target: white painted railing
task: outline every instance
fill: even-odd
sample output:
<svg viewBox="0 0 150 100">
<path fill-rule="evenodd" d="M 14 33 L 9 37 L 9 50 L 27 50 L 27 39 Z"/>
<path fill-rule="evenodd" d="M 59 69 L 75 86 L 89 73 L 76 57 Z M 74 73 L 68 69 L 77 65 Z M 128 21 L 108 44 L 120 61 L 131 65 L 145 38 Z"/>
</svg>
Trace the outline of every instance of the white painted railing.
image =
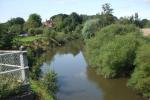
<svg viewBox="0 0 150 100">
<path fill-rule="evenodd" d="M 23 84 L 27 84 L 29 82 L 28 73 L 28 65 L 26 53 L 28 52 L 24 51 L 8 51 L 0 50 L 0 77 L 4 79 L 14 80 L 15 78 L 15 80 L 23 83 Z M 0 80 L 3 81 L 5 80 Z"/>
</svg>

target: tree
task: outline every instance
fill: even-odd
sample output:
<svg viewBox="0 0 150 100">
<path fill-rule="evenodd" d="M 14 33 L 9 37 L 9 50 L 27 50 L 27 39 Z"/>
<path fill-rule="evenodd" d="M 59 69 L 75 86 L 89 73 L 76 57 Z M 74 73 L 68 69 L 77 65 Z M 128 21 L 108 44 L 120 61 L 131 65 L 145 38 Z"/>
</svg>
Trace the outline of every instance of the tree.
<svg viewBox="0 0 150 100">
<path fill-rule="evenodd" d="M 64 29 L 65 25 L 65 21 L 64 20 L 69 16 L 65 14 L 57 14 L 59 15 L 55 15 L 50 18 L 50 20 L 51 18 L 54 24 L 55 29 L 58 31 L 62 31 Z"/>
<path fill-rule="evenodd" d="M 18 18 L 13 18 L 11 19 L 7 22 L 9 25 L 10 26 L 17 24 L 22 25 L 25 23 L 24 19 L 20 17 L 16 17 Z"/>
<path fill-rule="evenodd" d="M 31 22 L 33 24 L 37 24 L 34 26 L 40 27 L 42 24 L 41 20 L 42 20 L 40 16 L 41 15 L 35 14 L 31 14 L 29 17 L 28 22 Z"/>
<path fill-rule="evenodd" d="M 56 34 L 55 31 L 49 28 L 44 28 L 43 33 L 48 39 L 50 38 L 54 38 Z"/>
<path fill-rule="evenodd" d="M 106 15 L 111 14 L 113 13 L 113 9 L 112 9 L 110 4 L 108 3 L 102 5 L 102 10 L 103 8 L 102 14 Z"/>
<path fill-rule="evenodd" d="M 15 18 L 13 18 L 9 20 L 6 24 L 8 25 L 8 32 L 11 33 L 15 33 L 20 34 L 23 30 L 23 26 L 25 22 L 23 18 L 19 17 Z"/>
<path fill-rule="evenodd" d="M 134 24 L 138 27 L 143 27 L 141 21 L 140 21 L 138 13 L 135 13 L 134 18 Z"/>
<path fill-rule="evenodd" d="M 102 25 L 104 26 L 112 24 L 114 21 L 115 23 L 116 18 L 117 17 L 113 16 L 113 9 L 112 9 L 110 4 L 109 3 L 105 3 L 107 4 L 102 5 L 102 10 L 103 10 L 100 16 L 100 18 L 102 21 Z"/>
<path fill-rule="evenodd" d="M 9 29 L 9 33 L 15 33 L 20 34 L 22 31 L 22 26 L 18 24 L 16 24 L 12 25 Z"/>
<path fill-rule="evenodd" d="M 40 16 L 41 15 L 35 14 L 31 14 L 28 19 L 26 23 L 25 22 L 24 26 L 23 30 L 25 31 L 27 31 L 31 28 L 37 28 L 41 26 L 42 24 L 41 20 L 42 20 Z"/>
<path fill-rule="evenodd" d="M 11 48 L 13 43 L 12 44 L 13 38 L 13 36 L 12 35 L 7 33 L 7 29 L 6 31 L 5 29 L 1 24 L 0 26 L 0 49 L 7 49 Z"/>
</svg>

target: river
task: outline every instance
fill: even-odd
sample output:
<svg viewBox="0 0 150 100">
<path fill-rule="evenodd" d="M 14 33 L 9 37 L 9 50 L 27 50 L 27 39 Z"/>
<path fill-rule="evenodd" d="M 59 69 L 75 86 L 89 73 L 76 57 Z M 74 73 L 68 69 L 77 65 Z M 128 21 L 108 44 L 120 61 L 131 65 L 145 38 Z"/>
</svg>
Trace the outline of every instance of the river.
<svg viewBox="0 0 150 100">
<path fill-rule="evenodd" d="M 53 70 L 58 74 L 58 78 L 59 90 L 56 95 L 57 100 L 145 100 L 145 99 L 139 96 L 132 90 L 126 86 L 127 79 L 122 78 L 120 79 L 106 79 L 101 76 L 96 74 L 94 69 L 90 68 L 87 63 L 84 57 L 83 52 L 83 44 L 80 40 L 75 42 L 71 42 L 64 46 L 60 48 L 56 48 L 48 51 L 44 56 L 46 59 L 45 63 L 44 61 L 41 68 L 43 73 L 47 72 L 49 70 Z"/>
</svg>

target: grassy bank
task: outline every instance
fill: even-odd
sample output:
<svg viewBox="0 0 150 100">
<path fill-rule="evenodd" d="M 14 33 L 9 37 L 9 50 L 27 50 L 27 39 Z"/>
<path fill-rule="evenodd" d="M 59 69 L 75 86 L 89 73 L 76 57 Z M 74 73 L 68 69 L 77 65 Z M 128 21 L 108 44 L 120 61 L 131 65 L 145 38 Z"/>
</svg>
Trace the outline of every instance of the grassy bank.
<svg viewBox="0 0 150 100">
<path fill-rule="evenodd" d="M 32 91 L 36 93 L 39 100 L 54 100 L 52 95 L 49 94 L 45 87 L 41 85 L 38 81 L 31 80 L 31 89 L 34 90 Z"/>
</svg>

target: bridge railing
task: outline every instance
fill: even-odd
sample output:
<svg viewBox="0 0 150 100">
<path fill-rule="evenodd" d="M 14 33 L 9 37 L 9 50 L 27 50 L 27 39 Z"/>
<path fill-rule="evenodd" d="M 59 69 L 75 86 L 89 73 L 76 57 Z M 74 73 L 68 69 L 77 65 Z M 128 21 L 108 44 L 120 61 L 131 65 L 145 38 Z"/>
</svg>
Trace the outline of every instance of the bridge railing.
<svg viewBox="0 0 150 100">
<path fill-rule="evenodd" d="M 25 85 L 29 83 L 28 70 L 28 65 L 26 53 L 28 52 L 24 51 L 6 51 L 0 50 L 0 79 L 1 83 L 5 84 L 10 84 L 12 83 L 11 82 L 16 82 L 16 84 L 21 83 L 23 85 Z M 9 82 L 10 82 L 10 83 L 7 83 Z"/>
</svg>

